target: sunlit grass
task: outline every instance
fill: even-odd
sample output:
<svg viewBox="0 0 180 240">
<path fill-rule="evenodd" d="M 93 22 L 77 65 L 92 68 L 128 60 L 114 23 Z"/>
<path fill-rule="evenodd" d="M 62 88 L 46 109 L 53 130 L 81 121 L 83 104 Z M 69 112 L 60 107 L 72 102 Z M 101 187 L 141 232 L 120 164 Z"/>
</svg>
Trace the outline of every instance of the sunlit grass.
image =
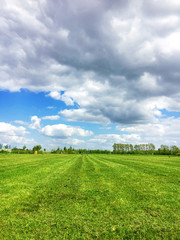
<svg viewBox="0 0 180 240">
<path fill-rule="evenodd" d="M 154 156 L 107 155 L 15 155 L 11 154 L 5 155 L 1 154 L 0 160 L 0 239 L 180 239 L 179 204 L 180 188 L 179 169 L 180 161 L 180 157 Z"/>
</svg>

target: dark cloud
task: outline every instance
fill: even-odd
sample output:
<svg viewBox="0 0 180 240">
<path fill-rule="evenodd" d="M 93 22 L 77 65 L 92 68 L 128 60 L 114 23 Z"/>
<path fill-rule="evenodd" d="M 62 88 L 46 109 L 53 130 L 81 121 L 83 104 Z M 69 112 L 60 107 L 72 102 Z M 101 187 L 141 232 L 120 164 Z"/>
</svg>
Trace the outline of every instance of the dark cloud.
<svg viewBox="0 0 180 240">
<path fill-rule="evenodd" d="M 31 0 L 23 2 L 19 0 L 11 0 L 7 2 L 3 1 L 0 12 L 0 45 L 1 67 L 0 88 L 15 91 L 25 88 L 35 91 L 65 91 L 64 99 L 73 99 L 84 112 L 72 111 L 63 112 L 64 116 L 72 120 L 80 119 L 95 122 L 141 123 L 155 120 L 154 112 L 162 106 L 161 102 L 162 97 L 166 97 L 166 104 L 162 107 L 171 110 L 180 99 L 178 94 L 180 87 L 180 72 L 179 63 L 180 49 L 179 45 L 180 37 L 179 25 L 180 21 L 179 13 L 180 5 L 178 0 L 160 2 L 162 1 L 119 1 L 79 0 L 71 1 L 55 0 L 49 1 L 43 0 L 35 1 Z M 87 117 L 82 117 L 85 111 Z"/>
</svg>

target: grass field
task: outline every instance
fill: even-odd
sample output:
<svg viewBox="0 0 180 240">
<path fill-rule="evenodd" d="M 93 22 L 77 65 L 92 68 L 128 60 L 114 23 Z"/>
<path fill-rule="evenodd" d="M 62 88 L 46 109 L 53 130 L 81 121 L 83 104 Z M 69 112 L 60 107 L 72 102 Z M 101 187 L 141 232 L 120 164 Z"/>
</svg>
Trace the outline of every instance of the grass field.
<svg viewBox="0 0 180 240">
<path fill-rule="evenodd" d="M 180 193 L 180 170 L 179 172 L 180 161 L 180 157 L 156 156 L 103 155 L 24 155 L 0 154 L 0 239 L 70 239 L 180 239 L 180 221 L 179 223 L 180 209 L 179 201 Z"/>
</svg>

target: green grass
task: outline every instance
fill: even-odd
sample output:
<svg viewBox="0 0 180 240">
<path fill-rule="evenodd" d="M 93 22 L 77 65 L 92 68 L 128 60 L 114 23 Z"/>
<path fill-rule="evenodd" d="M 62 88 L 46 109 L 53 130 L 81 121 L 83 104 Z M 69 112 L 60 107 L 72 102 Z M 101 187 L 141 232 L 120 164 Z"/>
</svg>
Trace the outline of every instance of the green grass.
<svg viewBox="0 0 180 240">
<path fill-rule="evenodd" d="M 27 155 L 0 154 L 0 239 L 24 239 L 125 239 L 180 239 L 179 204 L 180 189 L 179 185 L 180 181 L 179 175 L 180 157 L 156 156 L 104 155 Z"/>
</svg>

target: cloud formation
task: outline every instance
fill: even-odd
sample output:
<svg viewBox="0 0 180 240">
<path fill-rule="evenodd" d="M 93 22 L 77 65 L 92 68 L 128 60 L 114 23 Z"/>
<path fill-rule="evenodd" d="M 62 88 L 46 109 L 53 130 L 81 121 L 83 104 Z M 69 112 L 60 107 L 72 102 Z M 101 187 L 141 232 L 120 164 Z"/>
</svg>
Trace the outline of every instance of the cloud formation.
<svg viewBox="0 0 180 240">
<path fill-rule="evenodd" d="M 0 143 L 2 144 L 15 145 L 16 147 L 16 144 L 24 145 L 25 144 L 31 144 L 35 142 L 32 138 L 28 138 L 27 139 L 26 134 L 28 134 L 25 127 L 19 126 L 21 127 L 17 127 L 9 123 L 4 122 L 0 122 Z"/>
<path fill-rule="evenodd" d="M 40 129 L 41 128 L 40 121 L 41 123 L 41 118 L 40 118 L 37 116 L 32 116 L 31 119 L 31 124 L 29 124 L 29 128 L 34 129 Z"/>
<path fill-rule="evenodd" d="M 60 92 L 56 91 L 51 91 L 50 93 L 45 96 L 48 96 L 56 100 L 60 100 L 64 102 L 65 102 L 66 105 L 74 105 L 74 103 L 71 97 L 66 94 L 66 92 L 62 94 Z"/>
<path fill-rule="evenodd" d="M 138 125 L 134 125 L 122 127 L 123 126 L 117 126 L 117 130 L 119 130 L 121 134 L 125 134 L 129 135 L 134 134 L 140 137 L 138 142 L 143 143 L 148 143 L 153 142 L 157 147 L 161 144 L 174 145 L 179 145 L 180 143 L 179 137 L 180 133 L 180 118 L 168 117 L 170 118 L 165 118 L 159 119 L 154 123 L 142 124 Z"/>
<path fill-rule="evenodd" d="M 19 91 L 22 87 L 34 91 L 46 91 L 50 97 L 63 101 L 68 105 L 78 104 L 79 110 L 65 110 L 60 113 L 70 121 L 80 121 L 130 124 L 135 123 L 141 124 L 155 121 L 159 110 L 164 109 L 180 111 L 180 80 L 180 70 L 179 66 L 180 58 L 180 32 L 179 28 L 180 22 L 179 8 L 180 4 L 178 0 L 167 1 L 153 0 L 107 1 L 87 0 L 64 1 L 60 0 L 54 1 L 41 0 L 37 1 L 32 0 L 26 1 L 11 0 L 2 2 L 0 13 L 0 30 L 1 34 L 0 43 L 0 89 L 7 89 L 11 91 Z M 32 128 L 38 128 L 39 124 L 37 118 L 32 124 Z M 166 99 L 162 108 L 162 99 Z"/>
<path fill-rule="evenodd" d="M 93 132 L 91 131 L 85 130 L 79 127 L 75 127 L 63 124 L 56 124 L 54 125 L 48 125 L 42 128 L 41 131 L 41 132 L 43 135 L 55 138 L 68 138 L 74 136 L 74 135 L 80 137 L 84 137 L 93 135 Z"/>
<path fill-rule="evenodd" d="M 42 120 L 57 120 L 61 117 L 59 115 L 55 115 L 53 116 L 46 116 L 42 117 Z"/>
</svg>

